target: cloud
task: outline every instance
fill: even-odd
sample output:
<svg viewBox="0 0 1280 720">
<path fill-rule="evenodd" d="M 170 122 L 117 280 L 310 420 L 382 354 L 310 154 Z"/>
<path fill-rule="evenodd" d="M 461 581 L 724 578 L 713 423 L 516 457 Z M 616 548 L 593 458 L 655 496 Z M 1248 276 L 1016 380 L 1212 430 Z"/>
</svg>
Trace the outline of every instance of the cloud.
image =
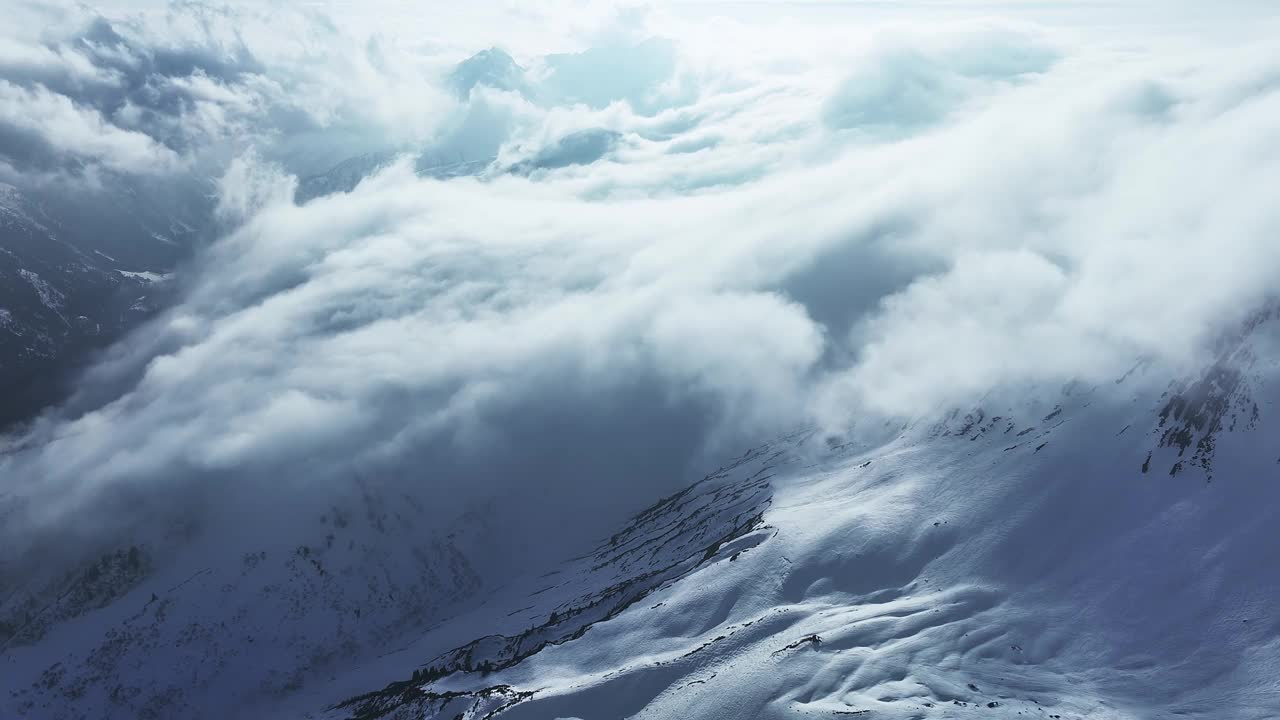
<svg viewBox="0 0 1280 720">
<path fill-rule="evenodd" d="M 879 45 L 857 61 L 853 73 L 845 78 L 825 106 L 824 119 L 832 128 L 908 136 L 923 127 L 939 122 L 950 112 L 974 96 L 991 91 L 991 86 L 1023 81 L 1030 75 L 1046 71 L 1057 58 L 1058 51 L 1049 40 L 1032 31 L 996 26 L 980 26 L 961 32 L 938 33 L 922 49 L 920 39 L 879 40 Z"/>
<path fill-rule="evenodd" d="M 297 171 L 322 169 L 347 156 L 338 154 L 428 140 L 455 103 L 437 84 L 438 60 L 375 36 L 359 39 L 341 33 L 332 23 L 303 9 L 179 4 L 167 8 L 139 6 L 137 13 L 108 19 L 85 7 L 56 9 L 36 4 L 29 11 L 47 30 L 34 35 L 20 23 L 0 37 L 0 76 L 6 84 L 0 103 L 0 157 L 18 172 L 58 172 L 66 179 L 85 175 L 94 181 L 99 171 L 121 174 L 176 174 L 192 168 L 216 176 L 230 158 L 252 148 Z"/>
<path fill-rule="evenodd" d="M 25 77 L 45 84 L 68 83 L 72 85 L 117 85 L 121 79 L 109 69 L 95 65 L 93 59 L 77 49 L 68 47 L 49 47 L 37 44 L 29 44 L 13 38 L 2 38 L 0 42 L 0 67 L 6 77 Z"/>
<path fill-rule="evenodd" d="M 333 40 L 353 68 L 332 76 L 313 39 L 341 37 L 333 26 L 311 24 L 296 48 L 246 46 L 221 65 L 196 59 L 146 86 L 181 94 L 181 110 L 165 116 L 203 137 L 241 122 L 237 135 L 253 148 L 220 165 L 217 220 L 228 233 L 199 257 L 181 303 L 114 349 L 83 378 L 77 397 L 39 421 L 0 465 L 22 510 L 4 530 L 22 548 L 114 497 L 158 496 L 177 503 L 190 486 L 233 503 L 317 502 L 362 476 L 432 493 L 440 520 L 501 497 L 508 563 L 519 565 L 527 536 L 553 547 L 602 530 L 616 515 L 684 482 L 707 460 L 769 434 L 817 422 L 839 430 L 860 417 L 911 416 L 970 402 L 997 385 L 1111 379 L 1142 355 L 1173 369 L 1194 365 L 1212 337 L 1268 300 L 1280 258 L 1280 215 L 1267 190 L 1280 181 L 1272 125 L 1280 106 L 1274 58 L 1248 49 L 1188 53 L 1082 46 L 1002 22 L 899 35 L 894 41 L 816 53 L 796 37 L 773 37 L 781 49 L 718 59 L 698 50 L 696 33 L 673 27 L 670 42 L 620 38 L 615 45 L 515 56 L 425 55 L 387 38 Z M 326 143 L 353 157 L 373 149 L 405 153 L 346 191 L 295 203 L 295 179 Z M 61 147 L 121 169 L 150 145 L 127 130 L 80 119 L 99 139 L 63 132 Z M 441 180 L 415 171 L 415 156 L 499 157 L 477 175 Z M 76 112 L 82 105 L 9 82 L 6 92 Z M 123 527 L 165 507 L 153 499 L 119 509 Z M 406 125 L 380 142 L 372 130 Z M 121 58 L 140 53 L 103 40 Z"/>
<path fill-rule="evenodd" d="M 168 148 L 158 144 L 145 134 L 122 129 L 106 122 L 97 113 L 75 105 L 65 96 L 54 94 L 41 86 L 31 91 L 0 80 L 0 123 L 11 133 L 28 136 L 33 144 L 42 140 L 50 154 L 59 157 L 70 156 L 84 161 L 99 163 L 108 169 L 131 173 L 174 172 L 182 166 L 179 156 Z"/>
</svg>

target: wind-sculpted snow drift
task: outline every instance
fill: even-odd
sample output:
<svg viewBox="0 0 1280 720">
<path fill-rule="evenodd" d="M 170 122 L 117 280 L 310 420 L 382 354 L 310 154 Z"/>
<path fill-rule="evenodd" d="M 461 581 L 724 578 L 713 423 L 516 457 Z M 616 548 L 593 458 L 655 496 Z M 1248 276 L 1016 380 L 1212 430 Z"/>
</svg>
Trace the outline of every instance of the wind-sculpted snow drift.
<svg viewBox="0 0 1280 720">
<path fill-rule="evenodd" d="M 312 519 L 310 544 L 282 548 L 225 535 L 198 540 L 175 533 L 112 551 L 74 577 L 48 577 L 45 584 L 5 585 L 6 703 L 20 717 L 203 717 L 414 718 L 820 717 L 1269 718 L 1280 706 L 1274 681 L 1280 624 L 1271 602 L 1280 590 L 1273 530 L 1279 492 L 1275 421 L 1277 320 L 1265 313 L 1201 374 L 1156 390 L 1146 365 L 1097 386 L 1075 383 L 1010 407 L 997 401 L 935 421 L 863 429 L 850 441 L 807 430 L 758 447 L 637 515 L 582 556 L 478 596 L 464 553 L 488 528 L 475 517 L 447 537 L 425 538 L 413 522 L 415 499 L 379 498 L 374 487 Z"/>
</svg>

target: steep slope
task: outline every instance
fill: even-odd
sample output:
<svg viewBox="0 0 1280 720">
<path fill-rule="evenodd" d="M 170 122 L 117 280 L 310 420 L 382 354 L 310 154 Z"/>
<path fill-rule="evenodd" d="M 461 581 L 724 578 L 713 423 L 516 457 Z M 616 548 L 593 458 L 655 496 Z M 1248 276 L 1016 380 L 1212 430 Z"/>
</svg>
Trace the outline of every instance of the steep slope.
<svg viewBox="0 0 1280 720">
<path fill-rule="evenodd" d="M 497 531 L 486 516 L 467 514 L 448 527 L 435 526 L 427 506 L 433 499 L 358 480 L 346 502 L 312 509 L 300 501 L 285 519 L 267 510 L 260 517 L 170 518 L 165 526 L 135 530 L 98 555 L 70 565 L 54 563 L 6 568 L 0 574 L 0 645 L 6 706 L 25 716 L 56 718 L 98 714 L 104 717 L 258 717 L 277 702 L 364 661 L 372 661 L 432 628 L 447 635 L 477 626 L 472 621 L 449 617 L 484 590 L 493 597 L 480 605 L 497 608 L 504 598 L 519 597 L 521 589 L 485 587 L 467 552 L 483 552 L 485 537 Z M 783 456 L 760 448 L 654 508 L 591 553 L 546 577 L 529 577 L 538 600 L 509 615 L 488 635 L 440 660 L 441 669 L 510 667 L 549 645 L 565 642 L 699 564 L 711 545 L 729 543 L 756 530 L 769 499 L 768 472 Z M 544 624 L 528 629 L 521 624 L 540 615 Z"/>
<path fill-rule="evenodd" d="M 251 517 L 170 518 L 164 526 L 139 530 L 80 563 L 6 568 L 0 575 L 0 707 L 19 718 L 202 718 L 771 718 L 826 717 L 1271 718 L 1280 710 L 1274 678 L 1280 663 L 1280 620 L 1270 607 L 1280 588 L 1273 528 L 1280 494 L 1273 408 L 1280 395 L 1274 319 L 1265 314 L 1200 374 L 1170 384 L 1144 363 L 1113 382 L 993 395 L 978 409 L 927 422 L 859 429 L 844 440 L 806 431 L 755 448 L 690 487 L 658 502 L 581 557 L 488 587 L 475 563 L 494 528 L 480 512 L 441 527 L 430 518 L 431 497 L 361 480 L 343 502 Z"/>
<path fill-rule="evenodd" d="M 156 312 L 170 292 L 167 273 L 193 249 L 195 231 L 180 219 L 192 215 L 179 203 L 169 202 L 166 210 L 154 209 L 167 204 L 158 199 L 153 206 L 138 198 L 133 188 L 124 186 L 83 202 L 83 207 L 51 190 L 26 190 L 0 182 L 0 393 L 6 400 L 0 407 L 0 427 L 24 420 L 58 397 L 63 376 L 83 363 L 91 350 L 105 346 Z"/>
<path fill-rule="evenodd" d="M 172 517 L 117 537 L 97 555 L 73 561 L 51 554 L 44 562 L 0 568 L 0 656 L 7 713 L 39 718 L 102 717 L 225 717 L 246 706 L 263 707 L 352 659 L 374 653 L 446 616 L 458 602 L 472 597 L 481 583 L 460 547 L 476 547 L 488 529 L 483 518 L 463 516 L 454 527 L 426 529 L 424 498 L 400 494 L 357 479 L 349 496 L 326 507 L 300 501 L 283 512 L 268 507 L 252 518 L 241 509 L 218 515 Z"/>
<path fill-rule="evenodd" d="M 336 703 L 324 718 L 665 718 L 819 717 L 1270 718 L 1280 712 L 1274 677 L 1280 657 L 1280 620 L 1270 606 L 1280 589 L 1273 529 L 1278 501 L 1275 426 L 1264 413 L 1277 397 L 1275 355 L 1259 353 L 1263 335 L 1230 344 L 1202 375 L 1155 392 L 1143 367 L 1100 387 L 1069 386 L 1037 403 L 954 415 L 941 423 L 909 426 L 884 444 L 842 444 L 802 435 L 785 444 L 788 461 L 771 468 L 771 503 L 758 528 L 729 543 L 709 543 L 686 575 L 660 587 L 607 622 L 577 629 L 567 640 L 542 644 L 551 629 L 564 636 L 563 600 L 532 597 L 514 614 L 533 626 L 522 634 L 483 638 L 442 653 L 430 634 L 416 651 L 416 670 L 384 689 Z M 513 621 L 475 613 L 458 624 L 504 628 Z"/>
</svg>

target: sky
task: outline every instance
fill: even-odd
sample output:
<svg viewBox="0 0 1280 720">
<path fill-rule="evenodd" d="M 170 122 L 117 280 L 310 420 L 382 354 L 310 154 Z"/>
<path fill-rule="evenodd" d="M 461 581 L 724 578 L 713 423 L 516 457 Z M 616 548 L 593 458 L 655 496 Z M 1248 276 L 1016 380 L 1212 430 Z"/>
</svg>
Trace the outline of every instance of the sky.
<svg viewBox="0 0 1280 720">
<path fill-rule="evenodd" d="M 507 523 L 500 554 L 519 564 L 531 545 L 565 546 L 689 481 L 759 439 L 805 426 L 838 435 L 986 402 L 1029 386 L 1111 381 L 1140 360 L 1183 372 L 1210 357 L 1215 340 L 1273 299 L 1279 257 L 1280 59 L 1267 39 L 1276 22 L 1263 3 L 675 3 L 658 6 L 569 2 L 528 4 L 184 3 L 20 4 L 0 38 L 0 182 L 96 195 L 137 179 L 194 179 L 215 199 L 214 240 L 179 270 L 177 304 L 106 352 L 78 383 L 75 396 L 11 439 L 0 465 L 9 546 L 28 553 L 67 531 L 118 533 L 197 501 L 219 512 L 324 501 L 360 477 L 429 490 L 442 525 L 478 509 Z M 299 202 L 299 180 L 371 152 L 381 169 L 349 191 Z M 480 169 L 451 179 L 431 169 L 462 160 Z"/>
</svg>

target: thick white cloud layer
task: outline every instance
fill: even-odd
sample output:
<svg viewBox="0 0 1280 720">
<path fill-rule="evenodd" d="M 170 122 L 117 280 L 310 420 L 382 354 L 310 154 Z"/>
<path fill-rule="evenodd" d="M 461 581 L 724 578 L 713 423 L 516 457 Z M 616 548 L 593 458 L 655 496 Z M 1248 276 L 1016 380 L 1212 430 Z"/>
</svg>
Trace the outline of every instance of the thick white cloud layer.
<svg viewBox="0 0 1280 720">
<path fill-rule="evenodd" d="M 42 87 L 30 90 L 0 80 L 0 122 L 16 129 L 45 137 L 55 152 L 102 164 L 109 169 L 133 173 L 172 172 L 181 168 L 178 156 L 171 150 L 155 142 L 145 134 L 120 128 L 105 122 L 97 112 L 78 107 L 65 96 L 53 93 Z"/>
<path fill-rule="evenodd" d="M 843 39 L 830 28 L 771 34 L 731 21 L 644 16 L 640 35 L 609 19 L 578 36 L 599 41 L 508 58 L 492 55 L 460 92 L 457 48 L 386 36 L 363 37 L 310 21 L 275 42 L 250 39 L 187 73 L 151 74 L 143 85 L 180 95 L 172 113 L 72 99 L 79 88 L 111 83 L 121 67 L 61 45 L 3 45 L 0 64 L 74 76 L 56 92 L 37 80 L 0 84 L 0 123 L 41 134 L 48 146 L 118 171 L 180 172 L 186 160 L 220 147 L 219 219 L 233 230 L 200 259 L 181 303 L 103 358 L 68 406 L 39 422 L 0 463 L 24 522 L 8 523 L 15 532 L 56 525 L 113 493 L 201 485 L 235 496 L 301 490 L 315 494 L 364 474 L 438 485 L 444 513 L 502 494 L 544 514 L 512 532 L 543 530 L 565 516 L 588 521 L 677 485 L 706 453 L 808 422 L 839 429 L 864 416 L 913 416 L 968 402 L 1001 385 L 1111 380 L 1142 357 L 1177 370 L 1195 366 L 1214 337 L 1269 300 L 1280 265 L 1280 133 L 1280 59 L 1267 47 L 1196 47 L 1130 38 L 1123 48 L 1000 19 L 851 29 Z M 477 176 L 441 180 L 415 172 L 412 158 L 393 163 L 352 190 L 297 204 L 292 176 L 369 150 L 422 152 L 447 161 L 497 159 Z M 132 55 L 155 58 L 177 49 L 136 24 Z M 157 144 L 158 127 L 178 127 L 183 143 Z M 741 52 L 716 53 L 725 33 L 742 37 Z M 201 37 L 190 54 L 230 45 Z"/>
</svg>

